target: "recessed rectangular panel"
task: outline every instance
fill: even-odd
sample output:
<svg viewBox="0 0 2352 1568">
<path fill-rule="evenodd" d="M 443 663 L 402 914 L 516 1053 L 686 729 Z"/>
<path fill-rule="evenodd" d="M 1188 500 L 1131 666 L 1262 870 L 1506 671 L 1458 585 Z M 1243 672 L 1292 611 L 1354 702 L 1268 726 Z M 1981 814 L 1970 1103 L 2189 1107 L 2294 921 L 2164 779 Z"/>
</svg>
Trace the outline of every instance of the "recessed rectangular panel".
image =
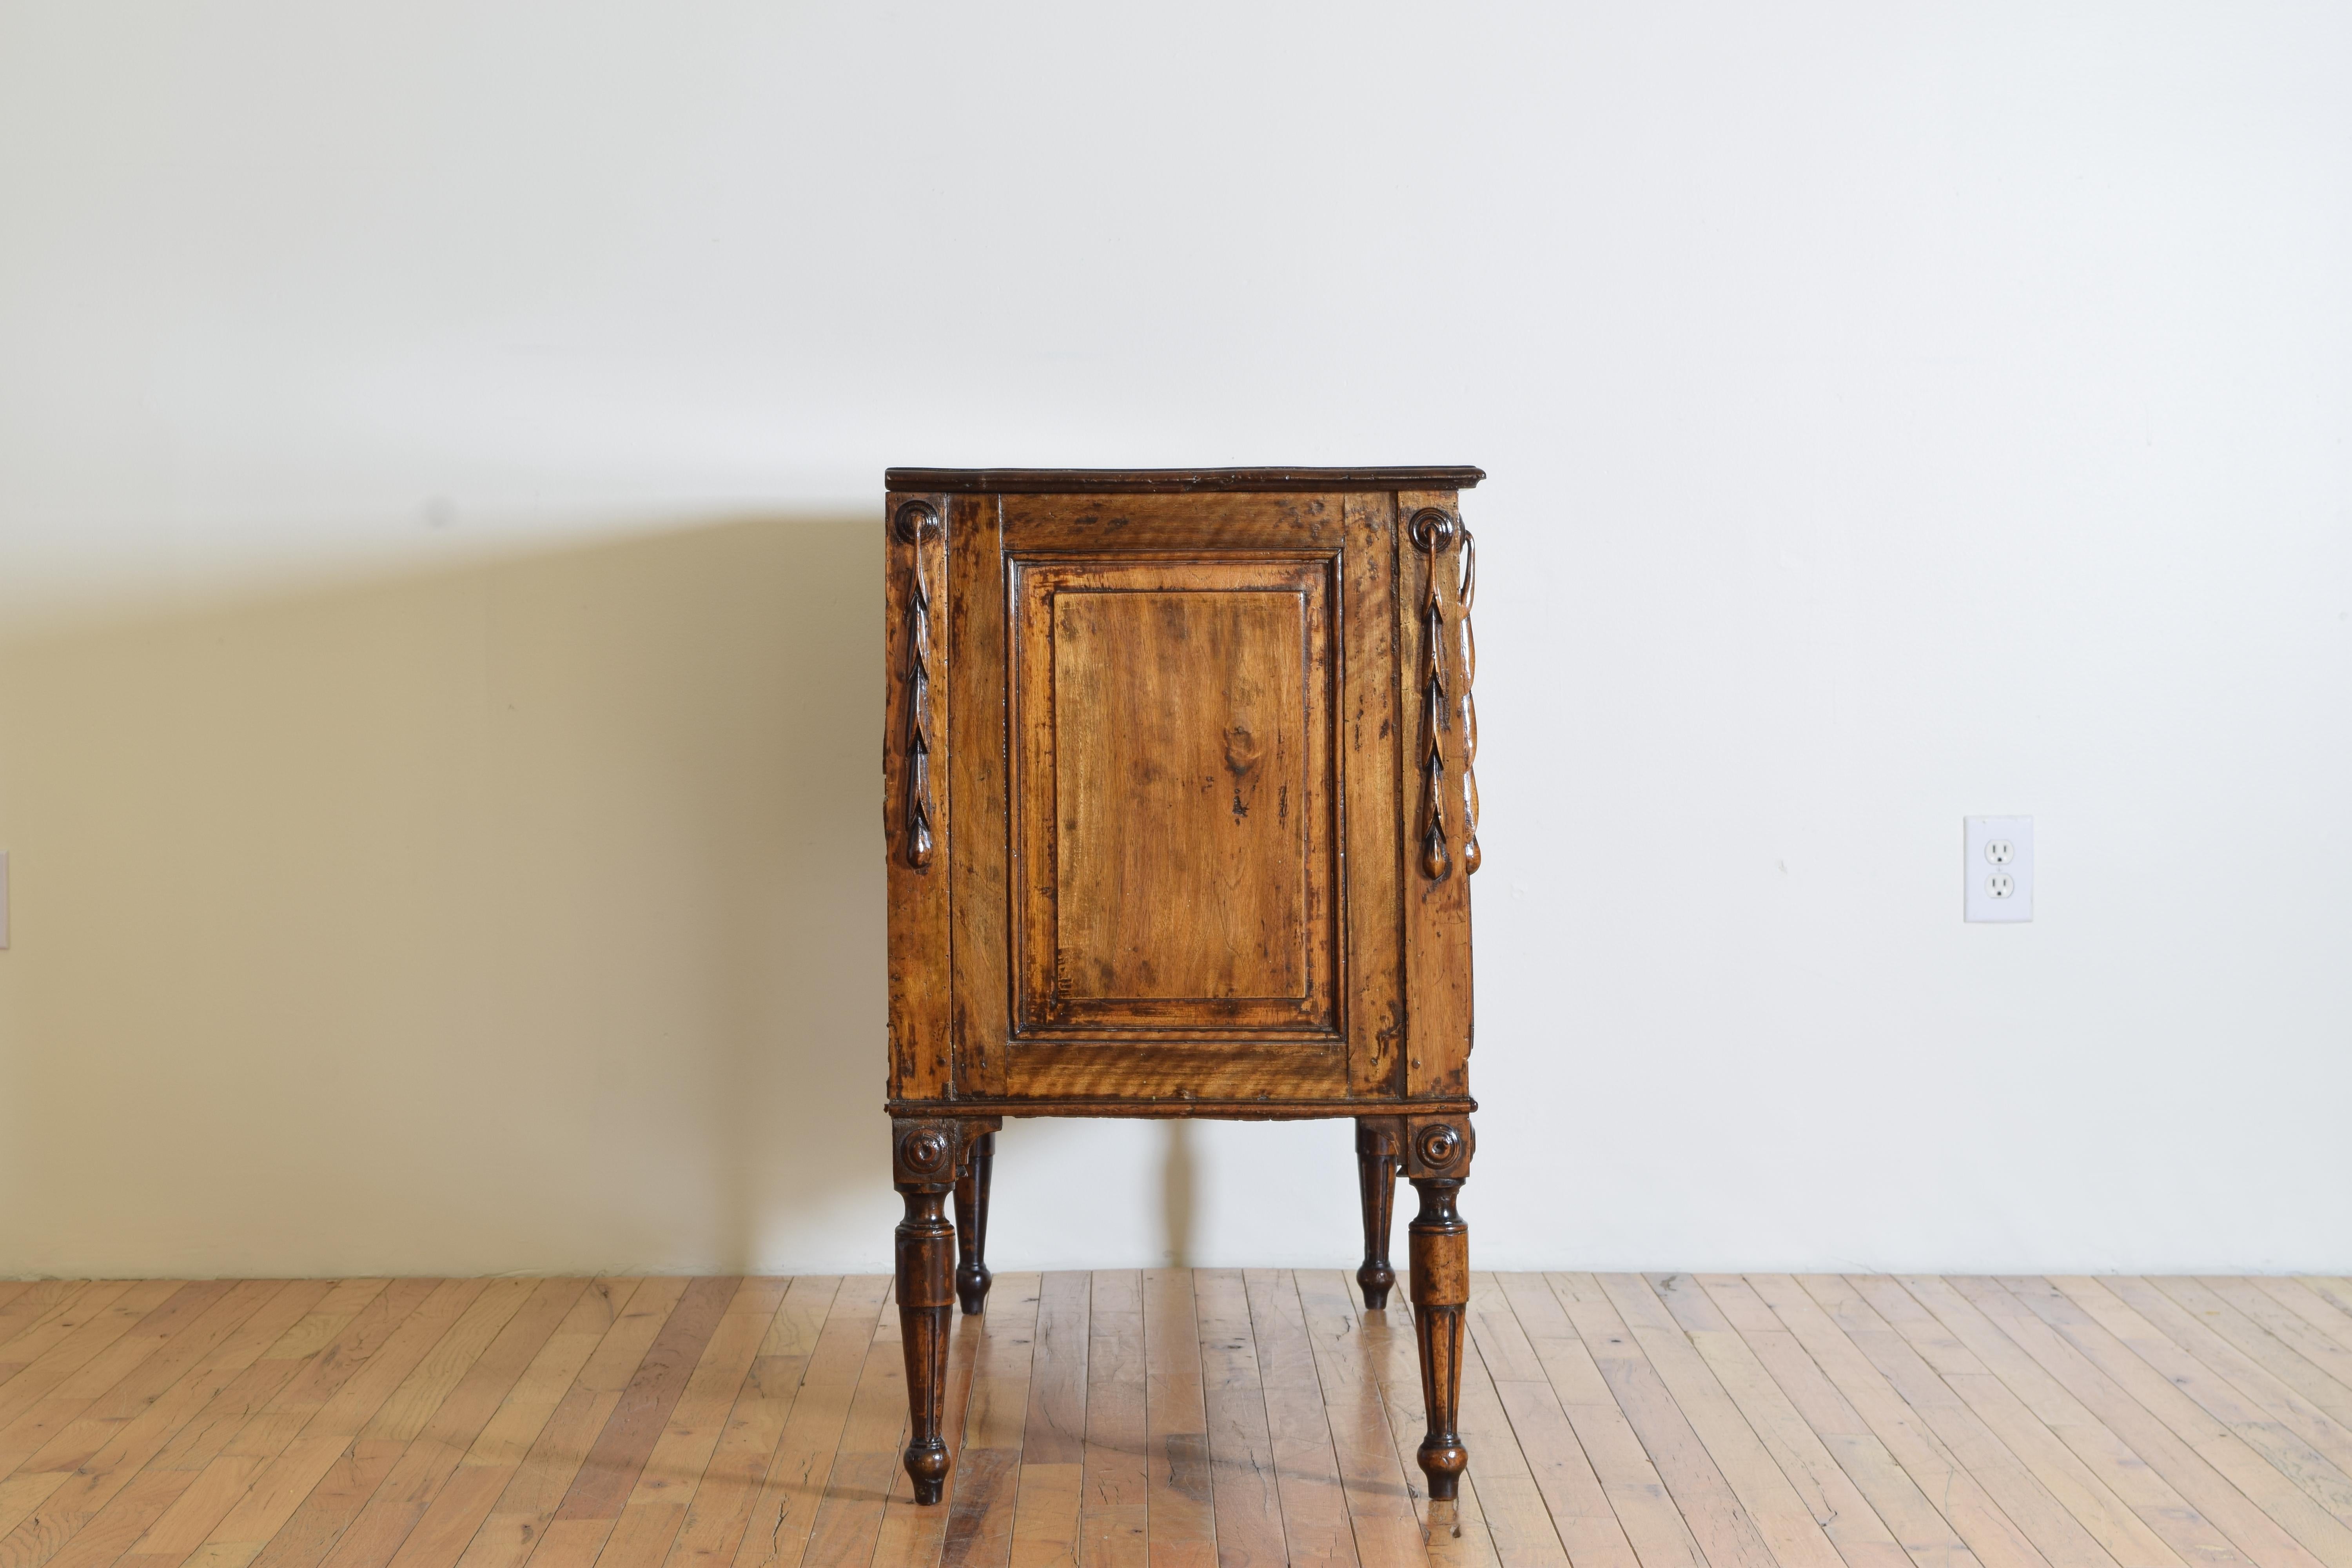
<svg viewBox="0 0 2352 1568">
<path fill-rule="evenodd" d="M 1053 682 L 1055 731 L 1057 992 L 1067 999 L 1236 998 L 1304 1000 L 1307 977 L 1304 686 L 1305 597 L 1277 591 L 1062 591 L 1055 598 Z"/>
<path fill-rule="evenodd" d="M 1022 944 L 1023 1031 L 1286 1032 L 1329 1037 L 1337 1029 L 1332 684 L 1332 563 L 1253 559 L 1214 563 L 1101 559 L 1020 563 L 1016 641 L 1022 857 L 1015 928 Z"/>
</svg>

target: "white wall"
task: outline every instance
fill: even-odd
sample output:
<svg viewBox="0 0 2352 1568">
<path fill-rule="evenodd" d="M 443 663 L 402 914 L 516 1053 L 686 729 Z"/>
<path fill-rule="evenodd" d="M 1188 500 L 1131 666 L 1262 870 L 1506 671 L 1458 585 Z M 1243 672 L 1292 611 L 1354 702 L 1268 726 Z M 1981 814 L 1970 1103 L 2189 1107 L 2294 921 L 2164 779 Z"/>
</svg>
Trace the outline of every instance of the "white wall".
<svg viewBox="0 0 2352 1568">
<path fill-rule="evenodd" d="M 0 1273 L 875 1268 L 887 1252 L 877 813 L 878 483 L 885 464 L 1477 462 L 1486 869 L 1478 882 L 1481 1160 L 1465 1207 L 1489 1265 L 1989 1268 L 2352 1268 L 2352 10 L 2322 5 L 1093 5 L 0 4 L 0 847 L 14 854 L 14 948 L 0 954 Z M 995 1251 L 1005 1265 L 1348 1261 L 1354 1247 L 1348 1129 L 1014 1123 L 1002 1139 Z M 1959 817 L 2036 816 L 2041 908 L 2022 928 L 1959 922 Z"/>
</svg>

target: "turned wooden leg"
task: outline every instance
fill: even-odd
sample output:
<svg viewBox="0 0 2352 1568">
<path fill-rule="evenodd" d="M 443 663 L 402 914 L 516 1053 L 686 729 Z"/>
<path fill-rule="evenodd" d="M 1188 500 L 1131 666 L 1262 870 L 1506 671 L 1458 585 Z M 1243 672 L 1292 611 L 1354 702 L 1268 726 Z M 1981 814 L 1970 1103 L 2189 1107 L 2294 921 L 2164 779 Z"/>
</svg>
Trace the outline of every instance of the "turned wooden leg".
<svg viewBox="0 0 2352 1568">
<path fill-rule="evenodd" d="M 967 1315 L 982 1314 L 992 1278 L 984 1260 L 994 1140 L 992 1131 L 971 1134 L 967 1146 L 967 1162 L 954 1186 L 954 1210 L 958 1253 L 955 1283 L 962 1311 Z"/>
<path fill-rule="evenodd" d="M 1422 1207 L 1411 1226 L 1411 1289 L 1428 1429 L 1416 1455 L 1433 1500 L 1454 1500 L 1467 1457 L 1457 1429 L 1465 1313 L 1467 1298 L 1467 1229 L 1454 1207 L 1461 1179 L 1415 1179 Z"/>
<path fill-rule="evenodd" d="M 1455 1205 L 1469 1168 L 1473 1145 L 1466 1118 L 1409 1122 L 1404 1143 L 1404 1166 L 1420 1197 L 1420 1209 L 1410 1226 L 1410 1286 L 1428 1429 L 1416 1455 L 1433 1500 L 1455 1500 L 1468 1457 L 1458 1431 L 1459 1395 L 1468 1294 L 1467 1228 Z"/>
<path fill-rule="evenodd" d="M 1395 1276 L 1389 1258 L 1392 1220 L 1393 1195 L 1399 1163 L 1396 1128 L 1390 1121 L 1360 1119 L 1357 1123 L 1357 1144 L 1365 1244 L 1363 1260 L 1356 1275 L 1367 1310 L 1384 1310 Z"/>
<path fill-rule="evenodd" d="M 942 1433 L 942 1414 L 952 1302 L 954 1231 L 943 1212 L 947 1194 L 955 1182 L 957 1144 L 965 1134 L 954 1122 L 898 1121 L 895 1124 L 895 1184 L 906 1201 L 905 1217 L 896 1229 L 896 1279 L 910 1415 L 910 1436 L 903 1459 L 919 1504 L 940 1501 L 950 1462 Z"/>
</svg>

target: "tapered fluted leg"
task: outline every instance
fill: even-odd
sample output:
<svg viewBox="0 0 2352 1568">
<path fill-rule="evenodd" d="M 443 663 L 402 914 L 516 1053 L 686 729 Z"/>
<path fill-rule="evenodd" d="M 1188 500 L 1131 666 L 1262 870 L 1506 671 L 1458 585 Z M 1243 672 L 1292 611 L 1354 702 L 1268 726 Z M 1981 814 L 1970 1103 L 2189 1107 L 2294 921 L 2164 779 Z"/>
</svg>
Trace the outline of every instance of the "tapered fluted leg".
<svg viewBox="0 0 2352 1568">
<path fill-rule="evenodd" d="M 907 1214 L 897 1231 L 897 1283 L 910 1414 L 910 1437 L 903 1458 L 919 1504 L 940 1502 L 949 1465 L 941 1422 L 950 1316 L 950 1254 L 954 1232 L 943 1214 L 943 1194 L 933 1190 L 906 1192 Z"/>
<path fill-rule="evenodd" d="M 1357 1124 L 1357 1144 L 1364 1233 L 1364 1258 L 1356 1275 L 1367 1310 L 1384 1310 L 1395 1278 L 1390 1259 L 1394 1191 L 1399 1164 L 1396 1128 L 1389 1122 L 1360 1120 Z"/>
<path fill-rule="evenodd" d="M 951 1309 L 950 1285 L 953 1231 L 943 1213 L 943 1193 L 919 1190 L 905 1192 L 906 1217 L 897 1228 L 897 1285 L 909 1402 L 910 1435 L 904 1459 L 919 1504 L 940 1501 L 950 1462 L 940 1423 Z"/>
<path fill-rule="evenodd" d="M 954 1230 L 944 1214 L 947 1194 L 954 1184 L 969 1129 L 952 1121 L 894 1120 L 894 1184 L 906 1203 L 905 1216 L 896 1230 L 896 1279 L 911 1428 L 904 1459 L 919 1504 L 940 1502 L 950 1461 L 941 1430 L 953 1290 Z"/>
<path fill-rule="evenodd" d="M 1416 1454 L 1433 1500 L 1454 1500 L 1468 1457 L 1458 1432 L 1459 1391 L 1468 1280 L 1466 1227 L 1454 1206 L 1462 1179 L 1417 1177 L 1412 1178 L 1422 1205 L 1410 1228 L 1410 1283 L 1428 1430 Z"/>
<path fill-rule="evenodd" d="M 979 1132 L 969 1138 L 966 1166 L 959 1175 L 954 1190 L 954 1209 L 958 1252 L 955 1283 L 962 1311 L 969 1316 L 982 1313 L 992 1278 L 984 1261 L 994 1141 L 993 1132 Z"/>
</svg>

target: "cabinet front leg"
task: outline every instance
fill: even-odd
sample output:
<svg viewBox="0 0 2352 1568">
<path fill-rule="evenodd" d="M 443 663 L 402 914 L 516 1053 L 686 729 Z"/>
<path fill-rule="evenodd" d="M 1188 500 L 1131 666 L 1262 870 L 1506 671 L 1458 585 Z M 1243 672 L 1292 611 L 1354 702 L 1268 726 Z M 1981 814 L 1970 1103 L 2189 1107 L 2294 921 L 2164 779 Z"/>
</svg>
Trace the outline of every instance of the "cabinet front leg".
<svg viewBox="0 0 2352 1568">
<path fill-rule="evenodd" d="M 909 1406 L 910 1432 L 903 1460 L 919 1505 L 940 1502 L 950 1461 L 941 1426 L 952 1302 L 954 1231 L 944 1213 L 946 1195 L 955 1178 L 957 1144 L 964 1134 L 954 1123 L 900 1121 L 896 1128 L 896 1185 L 905 1200 L 905 1216 L 896 1229 L 896 1281 Z"/>
<path fill-rule="evenodd" d="M 1365 1254 L 1356 1276 L 1367 1310 L 1384 1310 L 1395 1279 L 1390 1258 L 1394 1189 L 1399 1167 L 1398 1133 L 1394 1122 L 1385 1120 L 1358 1119 L 1357 1142 Z"/>
<path fill-rule="evenodd" d="M 1404 1167 L 1420 1197 L 1420 1208 L 1410 1227 L 1410 1286 L 1428 1429 L 1416 1455 L 1433 1500 L 1454 1500 L 1468 1458 L 1458 1430 L 1459 1396 L 1469 1283 L 1466 1226 L 1455 1205 L 1469 1171 L 1474 1143 L 1466 1118 L 1435 1118 L 1408 1121 L 1403 1142 Z"/>
<path fill-rule="evenodd" d="M 954 1187 L 954 1208 L 958 1254 L 955 1281 L 961 1310 L 967 1315 L 982 1314 L 993 1276 L 985 1265 L 985 1247 L 995 1133 L 980 1131 L 970 1137 L 966 1163 Z"/>
<path fill-rule="evenodd" d="M 1416 1457 L 1427 1478 L 1431 1499 L 1454 1500 L 1468 1457 L 1458 1432 L 1459 1389 L 1467 1292 L 1467 1230 L 1455 1207 L 1461 1179 L 1415 1179 L 1422 1206 L 1411 1226 L 1411 1289 L 1428 1430 Z"/>
</svg>

